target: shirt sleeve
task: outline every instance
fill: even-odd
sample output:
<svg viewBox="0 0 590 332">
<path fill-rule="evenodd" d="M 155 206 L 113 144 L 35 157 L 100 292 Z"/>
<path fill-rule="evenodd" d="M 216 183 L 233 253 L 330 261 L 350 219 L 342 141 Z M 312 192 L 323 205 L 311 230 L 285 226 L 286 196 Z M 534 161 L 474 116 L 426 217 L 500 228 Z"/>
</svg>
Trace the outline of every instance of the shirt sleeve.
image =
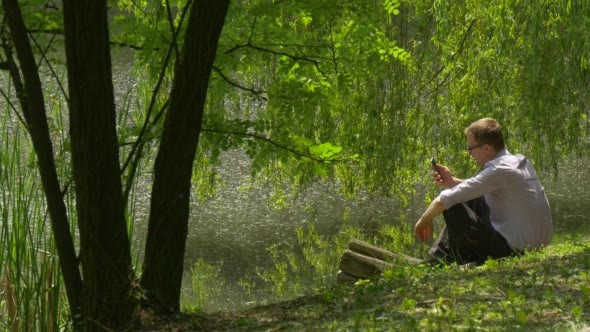
<svg viewBox="0 0 590 332">
<path fill-rule="evenodd" d="M 472 199 L 480 197 L 499 188 L 499 181 L 501 181 L 501 177 L 496 174 L 497 170 L 493 167 L 487 167 L 474 177 L 466 180 L 460 184 L 450 189 L 447 189 L 441 192 L 439 196 L 446 210 L 447 209 L 454 205 L 468 201 Z"/>
</svg>

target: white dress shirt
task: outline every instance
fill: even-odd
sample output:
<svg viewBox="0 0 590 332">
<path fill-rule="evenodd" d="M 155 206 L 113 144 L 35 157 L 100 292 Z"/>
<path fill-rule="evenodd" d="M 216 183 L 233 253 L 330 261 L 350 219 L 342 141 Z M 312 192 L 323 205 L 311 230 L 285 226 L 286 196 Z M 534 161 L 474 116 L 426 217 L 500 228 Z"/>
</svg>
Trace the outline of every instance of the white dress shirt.
<svg viewBox="0 0 590 332">
<path fill-rule="evenodd" d="M 537 175 L 528 159 L 522 155 L 512 155 L 505 149 L 498 153 L 494 159 L 486 163 L 482 171 L 475 176 L 450 189 L 441 192 L 440 197 L 446 209 L 454 205 L 483 196 L 490 209 L 490 220 L 493 227 L 506 239 L 508 244 L 512 249 L 521 251 L 530 248 L 539 248 L 548 244 L 551 240 L 553 228 L 550 208 L 546 195 Z"/>
</svg>

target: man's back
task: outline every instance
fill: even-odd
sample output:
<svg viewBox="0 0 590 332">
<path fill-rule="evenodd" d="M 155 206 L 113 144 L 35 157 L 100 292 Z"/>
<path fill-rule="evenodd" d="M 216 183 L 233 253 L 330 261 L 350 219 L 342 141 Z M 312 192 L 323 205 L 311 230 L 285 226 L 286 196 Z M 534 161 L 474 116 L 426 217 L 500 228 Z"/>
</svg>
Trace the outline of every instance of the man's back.
<svg viewBox="0 0 590 332">
<path fill-rule="evenodd" d="M 494 159 L 486 163 L 483 170 L 474 177 L 467 180 L 451 189 L 443 191 L 440 195 L 446 207 L 478 197 L 483 196 L 490 209 L 490 220 L 493 226 L 506 240 L 511 248 L 519 251 L 528 248 L 538 248 L 549 243 L 552 236 L 552 223 L 550 210 L 546 195 L 533 168 L 528 159 L 521 155 L 512 155 L 506 150 L 501 150 Z"/>
<path fill-rule="evenodd" d="M 527 248 L 538 248 L 548 244 L 551 240 L 553 228 L 549 204 L 543 188 L 529 160 L 521 155 L 512 155 L 507 153 L 489 162 L 485 169 L 480 173 L 482 181 L 488 184 L 491 190 L 484 195 L 487 203 L 490 207 L 490 220 L 495 229 L 504 236 L 511 247 L 516 250 L 523 250 Z"/>
</svg>

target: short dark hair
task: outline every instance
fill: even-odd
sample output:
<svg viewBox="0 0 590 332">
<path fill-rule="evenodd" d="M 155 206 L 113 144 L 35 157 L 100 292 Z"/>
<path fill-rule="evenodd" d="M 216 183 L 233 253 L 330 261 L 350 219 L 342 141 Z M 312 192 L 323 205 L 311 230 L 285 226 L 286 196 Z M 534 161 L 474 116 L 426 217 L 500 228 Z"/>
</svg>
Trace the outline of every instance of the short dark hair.
<svg viewBox="0 0 590 332">
<path fill-rule="evenodd" d="M 505 144 L 502 130 L 499 124 L 495 119 L 489 118 L 483 118 L 476 121 L 471 124 L 464 130 L 464 134 L 466 135 L 471 132 L 474 138 L 478 144 L 488 144 L 493 146 L 496 151 L 500 151 L 505 148 Z"/>
</svg>

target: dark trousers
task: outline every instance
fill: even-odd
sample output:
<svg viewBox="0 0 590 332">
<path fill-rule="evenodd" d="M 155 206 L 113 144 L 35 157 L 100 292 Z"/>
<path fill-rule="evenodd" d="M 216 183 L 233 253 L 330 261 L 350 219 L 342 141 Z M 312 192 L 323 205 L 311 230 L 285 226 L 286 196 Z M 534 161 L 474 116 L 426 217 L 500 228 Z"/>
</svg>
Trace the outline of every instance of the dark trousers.
<svg viewBox="0 0 590 332">
<path fill-rule="evenodd" d="M 509 246 L 503 236 L 494 229 L 490 222 L 489 213 L 489 208 L 486 203 L 484 198 L 482 197 L 463 203 L 454 205 L 443 212 L 445 224 L 440 234 L 429 251 L 429 255 L 432 261 L 438 262 L 464 264 L 474 262 L 481 265 L 488 258 L 501 258 L 515 255 L 515 253 Z"/>
</svg>

